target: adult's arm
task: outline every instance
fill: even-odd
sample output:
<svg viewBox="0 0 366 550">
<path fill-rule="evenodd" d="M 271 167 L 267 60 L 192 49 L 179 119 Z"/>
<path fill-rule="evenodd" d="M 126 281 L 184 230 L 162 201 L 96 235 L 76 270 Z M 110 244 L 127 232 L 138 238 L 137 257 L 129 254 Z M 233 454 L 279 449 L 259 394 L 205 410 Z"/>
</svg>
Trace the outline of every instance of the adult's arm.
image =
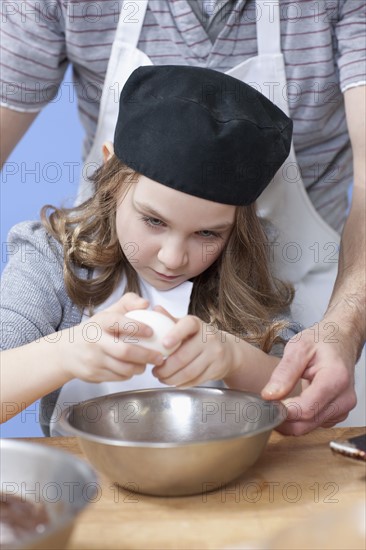
<svg viewBox="0 0 366 550">
<path fill-rule="evenodd" d="M 16 111 L 5 107 L 0 107 L 0 168 L 2 168 L 7 159 L 13 150 L 30 126 L 39 112 Z"/>
<path fill-rule="evenodd" d="M 68 65 L 67 49 L 65 39 L 65 16 L 68 2 L 61 4 L 57 2 L 45 3 L 34 0 L 23 2 L 19 0 L 2 0 L 0 35 L 1 53 L 0 94 L 1 107 L 0 116 L 0 129 L 1 147 L 0 154 L 2 166 L 11 152 L 40 111 L 56 96 Z"/>
<path fill-rule="evenodd" d="M 362 85 L 347 89 L 344 94 L 348 127 L 353 153 L 354 185 L 351 208 L 342 234 L 337 278 L 327 310 L 319 325 L 318 338 L 314 338 L 314 329 L 306 329 L 287 344 L 283 357 L 262 392 L 263 397 L 269 399 L 284 399 L 301 377 L 309 381 L 309 385 L 298 398 L 289 400 L 288 405 L 288 420 L 282 427 L 282 432 L 297 435 L 308 432 L 318 426 L 330 426 L 345 419 L 356 403 L 356 397 L 354 389 L 354 369 L 363 347 L 366 336 L 365 258 L 366 250 L 366 195 L 365 190 L 366 168 L 365 158 L 366 142 L 366 86 Z M 338 328 L 335 340 L 329 343 L 329 326 L 327 322 Z"/>
</svg>

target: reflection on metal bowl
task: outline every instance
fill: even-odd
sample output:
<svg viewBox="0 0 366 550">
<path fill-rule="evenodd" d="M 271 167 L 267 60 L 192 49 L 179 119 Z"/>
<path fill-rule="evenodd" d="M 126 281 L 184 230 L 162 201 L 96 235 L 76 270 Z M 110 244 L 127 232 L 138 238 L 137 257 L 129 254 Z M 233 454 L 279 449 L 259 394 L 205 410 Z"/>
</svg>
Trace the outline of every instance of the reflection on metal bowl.
<svg viewBox="0 0 366 550">
<path fill-rule="evenodd" d="M 2 550 L 59 549 L 65 547 L 72 531 L 78 513 L 98 495 L 97 477 L 91 467 L 85 462 L 67 453 L 50 448 L 45 445 L 1 439 L 0 457 L 1 495 L 2 505 L 0 540 Z M 34 516 L 32 522 L 29 514 Z"/>
<path fill-rule="evenodd" d="M 265 401 L 255 394 L 227 389 L 198 387 L 188 389 L 162 388 L 118 393 L 83 402 L 64 411 L 60 423 L 63 430 L 71 436 L 76 436 L 90 462 L 114 482 L 133 491 L 154 495 L 171 496 L 198 494 L 217 489 L 235 479 L 254 464 L 263 451 L 272 430 L 285 420 L 285 409 L 281 403 Z"/>
</svg>

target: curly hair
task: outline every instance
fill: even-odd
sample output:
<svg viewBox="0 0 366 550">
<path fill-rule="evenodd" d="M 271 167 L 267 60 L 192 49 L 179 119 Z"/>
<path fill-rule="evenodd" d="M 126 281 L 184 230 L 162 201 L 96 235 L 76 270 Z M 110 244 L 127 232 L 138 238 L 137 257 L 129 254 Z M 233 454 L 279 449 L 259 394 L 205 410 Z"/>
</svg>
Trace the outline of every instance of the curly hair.
<svg viewBox="0 0 366 550">
<path fill-rule="evenodd" d="M 288 325 L 281 318 L 293 299 L 293 286 L 276 279 L 270 272 L 268 258 L 268 240 L 262 224 L 257 215 L 255 205 L 236 207 L 235 222 L 226 245 L 220 255 L 212 265 L 194 279 L 189 309 L 189 313 L 221 330 L 237 335 L 268 352 L 274 344 L 282 340 L 280 333 Z M 114 154 L 91 178 L 95 191 L 92 197 L 80 205 L 72 208 L 58 208 L 48 205 L 42 207 L 41 220 L 47 231 L 63 245 L 64 255 L 64 281 L 70 299 L 81 308 L 92 309 L 106 300 L 117 286 L 123 273 L 127 281 L 125 292 L 141 293 L 137 274 L 129 262 L 119 243 L 116 230 L 116 209 L 119 202 L 123 200 L 131 186 L 137 181 L 139 174 L 124 164 Z M 79 278 L 75 272 L 75 265 L 93 270 L 93 277 L 89 279 Z"/>
</svg>

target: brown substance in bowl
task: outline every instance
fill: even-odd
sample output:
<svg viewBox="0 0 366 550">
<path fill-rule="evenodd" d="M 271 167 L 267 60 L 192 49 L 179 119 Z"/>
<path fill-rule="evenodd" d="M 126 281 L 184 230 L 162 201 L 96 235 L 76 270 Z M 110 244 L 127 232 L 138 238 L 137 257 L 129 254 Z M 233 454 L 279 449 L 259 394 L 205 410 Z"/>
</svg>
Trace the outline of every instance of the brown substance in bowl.
<svg viewBox="0 0 366 550">
<path fill-rule="evenodd" d="M 1 493 L 0 510 L 0 546 L 19 543 L 24 539 L 36 533 L 43 533 L 50 521 L 44 503 L 36 503 L 27 501 L 17 496 Z"/>
</svg>

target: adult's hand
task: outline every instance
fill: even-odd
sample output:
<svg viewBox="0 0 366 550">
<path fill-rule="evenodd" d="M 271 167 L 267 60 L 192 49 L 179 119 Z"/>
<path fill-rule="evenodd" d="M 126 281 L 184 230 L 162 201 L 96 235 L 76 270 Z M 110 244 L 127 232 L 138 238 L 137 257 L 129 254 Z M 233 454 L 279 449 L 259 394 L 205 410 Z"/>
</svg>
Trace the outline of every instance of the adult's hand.
<svg viewBox="0 0 366 550">
<path fill-rule="evenodd" d="M 268 384 L 262 389 L 262 397 L 269 400 L 278 399 L 283 399 L 287 409 L 286 420 L 278 430 L 285 434 L 298 435 L 307 433 L 319 426 L 330 427 L 343 420 L 347 417 L 349 412 L 356 404 L 356 396 L 354 388 L 354 368 L 357 358 L 349 335 L 338 330 L 331 337 L 329 327 L 334 327 L 334 322 L 324 320 L 298 334 L 289 341 L 285 348 L 283 358 L 273 372 Z M 300 379 L 307 380 L 306 387 L 299 396 L 285 399 Z"/>
</svg>

